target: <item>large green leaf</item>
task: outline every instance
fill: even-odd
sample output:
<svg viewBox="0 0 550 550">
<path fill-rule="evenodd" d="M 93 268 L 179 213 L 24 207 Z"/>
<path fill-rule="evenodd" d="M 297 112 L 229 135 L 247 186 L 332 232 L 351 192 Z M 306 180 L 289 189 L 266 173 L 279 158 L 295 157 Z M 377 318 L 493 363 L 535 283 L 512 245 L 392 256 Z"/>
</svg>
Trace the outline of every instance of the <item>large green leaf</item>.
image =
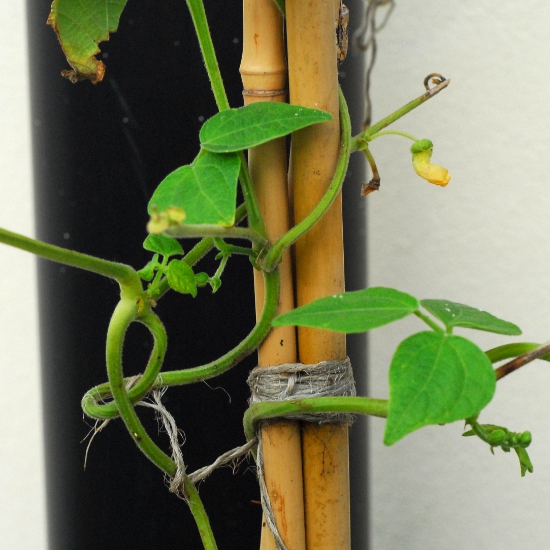
<svg viewBox="0 0 550 550">
<path fill-rule="evenodd" d="M 448 329 L 457 326 L 507 335 L 520 335 L 523 331 L 516 325 L 498 318 L 489 313 L 466 305 L 445 300 L 426 299 L 419 301 L 421 305 L 432 314 L 443 322 Z"/>
<path fill-rule="evenodd" d="M 390 392 L 388 416 L 384 439 L 386 445 L 391 445 L 406 435 L 426 425 L 447 423 L 473 416 L 489 403 L 495 391 L 496 385 L 496 378 L 490 362 L 483 352 L 472 342 L 462 337 L 437 332 L 427 331 L 415 334 L 406 339 L 398 346 L 391 363 L 389 375 Z"/>
<path fill-rule="evenodd" d="M 330 114 L 320 110 L 276 102 L 259 102 L 237 109 L 231 109 L 220 112 L 208 120 L 202 127 L 200 133 L 200 140 L 203 148 L 213 152 L 234 152 L 246 149 L 269 141 L 310 125 L 332 119 Z"/>
<path fill-rule="evenodd" d="M 352 333 L 364 332 L 390 323 L 405 317 L 417 310 L 419 306 L 417 299 L 410 295 L 391 288 L 379 287 L 373 287 L 368 289 L 331 296 L 324 297 L 279 316 L 274 319 L 273 326 L 292 325 L 305 326 L 332 330 L 337 332 Z"/>
<path fill-rule="evenodd" d="M 100 52 L 98 42 L 109 40 L 109 33 L 117 30 L 121 13 L 128 0 L 54 0 L 51 7 L 51 11 L 47 22 L 51 25 L 57 35 L 68 62 L 73 70 L 66 70 L 61 73 L 74 83 L 87 78 L 94 83 L 100 82 L 103 78 L 105 70 L 104 64 L 96 59 L 95 55 Z"/>
<path fill-rule="evenodd" d="M 148 211 L 150 215 L 154 213 L 155 208 L 161 212 L 171 207 L 181 208 L 186 214 L 185 223 L 192 224 L 215 224 L 230 228 L 234 223 L 238 177 L 240 166 L 240 160 L 238 154 L 218 154 L 208 152 L 198 156 L 192 164 L 180 167 L 166 177 L 156 189 L 148 205 Z"/>
</svg>

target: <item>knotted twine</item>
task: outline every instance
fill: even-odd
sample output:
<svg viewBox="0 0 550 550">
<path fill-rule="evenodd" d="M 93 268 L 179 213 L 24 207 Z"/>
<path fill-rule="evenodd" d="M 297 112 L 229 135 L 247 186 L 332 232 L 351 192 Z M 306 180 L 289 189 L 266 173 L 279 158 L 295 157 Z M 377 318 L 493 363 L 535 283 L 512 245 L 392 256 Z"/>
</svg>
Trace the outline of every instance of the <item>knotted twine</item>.
<svg viewBox="0 0 550 550">
<path fill-rule="evenodd" d="M 280 401 L 319 397 L 342 396 L 356 396 L 356 391 L 350 359 L 325 361 L 313 365 L 307 365 L 296 363 L 267 367 L 257 367 L 251 372 L 247 381 L 251 389 L 250 405 L 265 401 Z M 266 484 L 264 474 L 261 431 L 258 429 L 257 468 L 262 506 L 266 522 L 273 535 L 278 550 L 288 550 L 277 527 Z M 296 414 L 285 416 L 285 418 L 294 418 L 304 421 L 319 423 L 339 423 L 349 425 L 353 422 L 353 415 L 345 413 L 316 413 L 312 414 Z"/>
</svg>

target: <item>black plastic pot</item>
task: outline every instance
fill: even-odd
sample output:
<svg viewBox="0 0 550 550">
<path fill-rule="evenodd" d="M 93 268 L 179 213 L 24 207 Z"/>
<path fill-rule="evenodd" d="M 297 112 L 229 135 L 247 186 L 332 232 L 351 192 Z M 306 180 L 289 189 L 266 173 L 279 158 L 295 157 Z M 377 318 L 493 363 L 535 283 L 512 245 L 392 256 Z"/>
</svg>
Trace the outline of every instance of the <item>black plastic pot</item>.
<svg viewBox="0 0 550 550">
<path fill-rule="evenodd" d="M 185 3 L 179 0 L 128 2 L 118 32 L 101 46 L 107 70 L 104 82 L 95 86 L 87 82 L 73 85 L 59 75 L 67 67 L 53 31 L 45 25 L 51 0 L 28 0 L 37 235 L 42 240 L 141 268 L 151 257 L 140 245 L 146 236 L 146 204 L 156 186 L 169 172 L 193 159 L 198 150 L 198 129 L 216 110 Z M 185 504 L 169 493 L 158 470 L 139 453 L 120 421 L 113 421 L 92 441 L 85 472 L 83 467 L 90 422 L 83 419 L 79 401 L 87 389 L 106 380 L 104 346 L 107 323 L 118 298 L 118 285 L 98 276 L 44 261 L 39 261 L 39 283 L 49 538 L 50 550 L 201 548 L 197 531 Z M 159 302 L 157 311 L 167 326 L 169 340 L 166 369 L 195 366 L 220 356 L 244 337 L 254 321 L 251 266 L 246 259 L 230 261 L 219 292 L 196 299 L 181 296 Z M 252 356 L 231 372 L 208 384 L 169 390 L 164 401 L 188 437 L 183 451 L 190 471 L 213 461 L 220 453 L 244 441 L 241 422 L 248 396 L 247 372 L 256 365 Z M 222 548 L 257 549 L 261 514 L 257 484 L 253 468 L 242 467 L 236 476 L 228 469 L 218 470 L 199 488 Z M 222 3 L 211 0 L 205 2 L 232 106 L 242 104 L 239 67 L 241 52 L 241 4 L 233 0 Z M 359 158 L 353 160 L 345 197 L 348 290 L 364 287 L 364 205 L 359 195 L 363 167 Z M 125 350 L 125 375 L 142 371 L 152 344 L 145 328 L 132 327 Z M 365 485 L 364 425 L 354 427 L 353 488 Z M 354 503 L 354 537 L 356 550 L 366 548 L 366 514 L 364 502 Z M 358 366 L 359 391 L 364 394 L 364 339 L 353 337 L 349 351 Z M 346 61 L 344 71 L 361 76 L 359 56 Z M 141 415 L 154 434 L 157 426 L 149 411 Z M 211 258 L 202 263 L 210 273 L 215 265 Z M 342 80 L 349 96 L 351 83 L 347 77 Z"/>
</svg>

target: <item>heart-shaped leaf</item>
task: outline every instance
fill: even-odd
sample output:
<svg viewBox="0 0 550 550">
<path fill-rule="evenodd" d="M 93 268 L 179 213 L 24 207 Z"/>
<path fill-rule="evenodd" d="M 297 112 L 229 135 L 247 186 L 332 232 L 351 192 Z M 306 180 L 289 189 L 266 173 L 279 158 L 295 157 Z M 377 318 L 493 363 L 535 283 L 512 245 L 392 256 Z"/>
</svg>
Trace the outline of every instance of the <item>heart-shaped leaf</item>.
<svg viewBox="0 0 550 550">
<path fill-rule="evenodd" d="M 152 234 L 148 235 L 143 244 L 144 249 L 157 253 L 163 256 L 168 257 L 175 255 L 183 255 L 184 252 L 180 244 L 176 239 L 162 235 Z"/>
<path fill-rule="evenodd" d="M 364 332 L 390 323 L 403 318 L 417 310 L 419 306 L 418 300 L 410 295 L 391 288 L 379 287 L 373 287 L 368 289 L 324 297 L 279 316 L 274 319 L 273 326 L 294 325 L 333 330 L 337 332 L 352 333 Z"/>
<path fill-rule="evenodd" d="M 413 335 L 401 342 L 394 355 L 390 368 L 389 377 L 390 391 L 389 406 L 384 441 L 387 445 L 391 445 L 406 435 L 426 425 L 447 423 L 467 418 L 480 412 L 491 400 L 496 388 L 496 378 L 490 362 L 484 353 L 471 341 L 459 336 L 449 335 L 439 332 L 425 331 Z"/>
<path fill-rule="evenodd" d="M 225 110 L 216 114 L 202 125 L 199 137 L 203 148 L 213 152 L 235 152 L 249 148 L 289 134 L 296 130 L 324 121 L 331 120 L 332 116 L 324 111 L 277 102 L 257 102 L 241 108 Z"/>
<path fill-rule="evenodd" d="M 185 294 L 191 294 L 194 298 L 197 294 L 197 287 L 194 273 L 191 267 L 181 260 L 174 260 L 169 263 L 168 267 L 167 276 L 168 282 L 171 288 L 176 291 Z"/>
<path fill-rule="evenodd" d="M 74 83 L 87 78 L 94 83 L 100 82 L 103 78 L 105 70 L 104 64 L 93 56 L 100 52 L 98 42 L 109 40 L 109 33 L 117 30 L 121 13 L 128 0 L 55 0 L 52 4 L 48 22 L 57 34 L 59 41 L 69 63 L 73 69 L 72 71 L 64 70 L 62 74 Z"/>
<path fill-rule="evenodd" d="M 507 335 L 520 335 L 523 331 L 516 325 L 498 318 L 489 313 L 466 305 L 445 300 L 426 299 L 420 301 L 420 304 L 433 315 L 439 319 L 446 325 L 447 329 L 457 326 Z"/>
<path fill-rule="evenodd" d="M 161 212 L 171 207 L 181 208 L 186 214 L 185 223 L 192 224 L 215 224 L 230 228 L 234 224 L 236 205 L 237 184 L 240 165 L 240 160 L 238 154 L 219 154 L 207 152 L 198 156 L 192 164 L 180 167 L 166 177 L 156 189 L 148 205 L 148 214 L 153 214 L 155 208 Z"/>
</svg>

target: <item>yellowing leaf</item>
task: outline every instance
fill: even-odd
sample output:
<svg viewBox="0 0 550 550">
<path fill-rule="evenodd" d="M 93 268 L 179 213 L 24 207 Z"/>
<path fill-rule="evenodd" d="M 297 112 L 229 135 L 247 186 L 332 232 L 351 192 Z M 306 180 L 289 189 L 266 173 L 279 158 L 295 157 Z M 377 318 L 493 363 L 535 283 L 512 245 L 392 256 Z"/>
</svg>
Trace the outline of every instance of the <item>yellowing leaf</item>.
<svg viewBox="0 0 550 550">
<path fill-rule="evenodd" d="M 117 30 L 121 13 L 126 4 L 127 0 L 53 0 L 47 23 L 52 26 L 57 35 L 68 62 L 74 70 L 65 70 L 60 73 L 74 83 L 87 78 L 94 83 L 100 82 L 103 78 L 106 66 L 94 56 L 100 52 L 98 43 L 109 39 L 109 33 Z"/>
</svg>

